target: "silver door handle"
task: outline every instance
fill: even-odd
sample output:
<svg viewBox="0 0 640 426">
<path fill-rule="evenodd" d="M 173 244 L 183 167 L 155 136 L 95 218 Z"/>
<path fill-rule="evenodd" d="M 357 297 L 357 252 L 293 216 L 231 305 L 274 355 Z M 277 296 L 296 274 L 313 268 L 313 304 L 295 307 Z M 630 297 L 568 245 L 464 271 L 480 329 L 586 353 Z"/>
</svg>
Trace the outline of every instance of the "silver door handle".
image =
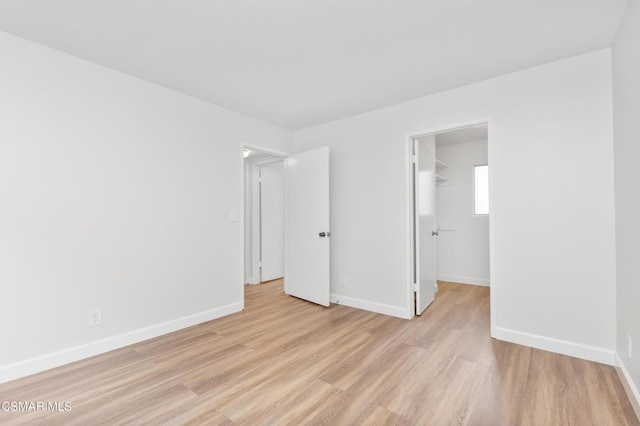
<svg viewBox="0 0 640 426">
<path fill-rule="evenodd" d="M 329 232 L 320 232 L 319 235 L 319 237 L 330 237 L 331 235 L 331 233 Z"/>
<path fill-rule="evenodd" d="M 437 229 L 436 231 L 432 231 L 432 236 L 437 236 L 439 235 Z"/>
</svg>

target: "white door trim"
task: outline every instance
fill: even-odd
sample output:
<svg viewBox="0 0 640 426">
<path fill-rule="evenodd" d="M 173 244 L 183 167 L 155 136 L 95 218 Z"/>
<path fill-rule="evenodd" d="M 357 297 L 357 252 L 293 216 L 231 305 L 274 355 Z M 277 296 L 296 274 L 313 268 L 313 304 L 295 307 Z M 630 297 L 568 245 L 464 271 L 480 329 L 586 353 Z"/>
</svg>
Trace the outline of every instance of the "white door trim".
<svg viewBox="0 0 640 426">
<path fill-rule="evenodd" d="M 407 294 L 406 305 L 409 318 L 415 316 L 413 297 L 414 291 L 414 260 L 413 255 L 414 243 L 412 173 L 413 161 L 412 148 L 413 140 L 418 137 L 433 134 L 479 125 L 488 125 L 488 164 L 492 166 L 489 169 L 489 204 L 490 208 L 489 225 L 490 281 L 491 285 L 490 298 L 490 329 L 492 338 L 496 336 L 497 298 L 496 294 L 499 290 L 499 283 L 495 275 L 495 225 L 496 221 L 493 197 L 494 192 L 493 188 L 495 180 L 494 174 L 496 169 L 495 164 L 492 130 L 492 119 L 490 117 L 445 125 L 408 133 L 405 138 L 405 182 L 406 240 L 406 282 Z"/>
<path fill-rule="evenodd" d="M 262 153 L 267 154 L 278 157 L 284 158 L 290 155 L 289 153 L 284 152 L 271 149 L 262 147 L 257 145 L 242 143 L 242 149 L 248 149 Z"/>
</svg>

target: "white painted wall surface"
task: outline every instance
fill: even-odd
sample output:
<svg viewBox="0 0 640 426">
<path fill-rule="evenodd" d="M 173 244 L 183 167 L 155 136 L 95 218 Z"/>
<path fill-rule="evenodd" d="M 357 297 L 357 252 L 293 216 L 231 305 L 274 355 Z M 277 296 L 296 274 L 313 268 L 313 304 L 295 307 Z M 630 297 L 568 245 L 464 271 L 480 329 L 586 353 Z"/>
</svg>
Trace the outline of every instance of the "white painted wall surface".
<svg viewBox="0 0 640 426">
<path fill-rule="evenodd" d="M 260 186 L 260 222 L 261 260 L 262 266 L 260 279 L 264 282 L 283 277 L 284 273 L 284 161 L 275 162 L 260 166 L 261 181 Z"/>
<path fill-rule="evenodd" d="M 488 164 L 487 140 L 477 140 L 437 146 L 436 157 L 447 164 L 448 168 L 438 170 L 439 174 L 449 179 L 437 186 L 437 215 L 440 231 L 437 239 L 438 279 L 449 281 L 488 286 L 490 281 L 489 270 L 489 216 L 473 215 L 474 179 L 474 166 Z"/>
<path fill-rule="evenodd" d="M 628 374 L 635 387 L 636 399 L 640 405 L 640 318 L 640 280 L 638 272 L 638 257 L 640 253 L 640 166 L 640 128 L 638 120 L 640 116 L 640 20 L 640 1 L 634 0 L 629 2 L 627 12 L 613 46 L 613 73 L 615 136 L 614 140 L 615 156 L 616 229 L 617 277 L 617 353 L 626 368 Z M 633 359 L 627 356 L 627 336 L 631 336 L 634 348 Z"/>
<path fill-rule="evenodd" d="M 292 139 L 291 132 L 0 32 L 0 201 L 0 322 L 2 342 L 0 353 L 0 381 L 5 380 L 238 310 L 242 308 L 243 253 L 242 248 L 242 143 L 251 143 L 286 152 Z M 88 328 L 88 311 L 101 308 L 103 325 Z M 238 222 L 230 221 L 231 210 L 237 212 Z"/>
<path fill-rule="evenodd" d="M 400 314 L 409 312 L 408 284 L 409 276 L 407 174 L 407 135 L 487 118 L 491 118 L 489 141 L 492 187 L 493 244 L 495 265 L 491 278 L 496 326 L 495 335 L 501 338 L 611 363 L 615 346 L 615 273 L 611 67 L 610 49 L 605 49 L 352 117 L 294 132 L 294 149 L 299 152 L 328 144 L 331 150 L 332 291 L 357 301 L 361 306 Z M 347 288 L 338 288 L 340 278 L 347 278 Z"/>
</svg>

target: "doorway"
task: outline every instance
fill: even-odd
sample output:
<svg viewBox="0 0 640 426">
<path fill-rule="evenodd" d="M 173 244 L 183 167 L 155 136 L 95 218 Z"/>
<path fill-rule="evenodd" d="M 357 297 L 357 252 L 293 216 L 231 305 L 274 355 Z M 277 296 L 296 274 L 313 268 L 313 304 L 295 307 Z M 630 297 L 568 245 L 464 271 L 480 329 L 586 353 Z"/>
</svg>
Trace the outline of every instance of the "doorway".
<svg viewBox="0 0 640 426">
<path fill-rule="evenodd" d="M 489 286 L 493 259 L 490 241 L 491 233 L 489 163 L 489 126 L 487 121 L 409 135 L 410 165 L 409 169 L 410 217 L 410 305 L 415 315 L 421 315 L 435 299 L 439 282 Z M 490 292 L 492 329 L 494 323 L 493 300 L 494 292 Z"/>
<path fill-rule="evenodd" d="M 257 284 L 279 276 L 285 294 L 324 306 L 330 306 L 330 264 L 329 191 L 329 147 L 323 147 L 293 154 L 280 153 L 244 144 L 243 148 L 244 156 L 241 164 L 243 200 L 242 249 L 244 260 L 242 286 L 242 301 L 246 284 Z M 269 182 L 277 182 L 271 186 L 279 189 L 277 194 L 266 195 L 264 186 Z M 273 263 L 268 271 L 265 262 L 270 259 Z M 278 222 L 267 231 L 268 222 Z M 274 212 L 283 205 L 281 213 Z M 284 172 L 281 178 L 280 169 Z"/>
<path fill-rule="evenodd" d="M 280 154 L 245 146 L 243 151 L 244 157 L 244 234 L 245 238 L 244 265 L 244 285 L 252 285 L 284 278 L 284 156 Z"/>
</svg>

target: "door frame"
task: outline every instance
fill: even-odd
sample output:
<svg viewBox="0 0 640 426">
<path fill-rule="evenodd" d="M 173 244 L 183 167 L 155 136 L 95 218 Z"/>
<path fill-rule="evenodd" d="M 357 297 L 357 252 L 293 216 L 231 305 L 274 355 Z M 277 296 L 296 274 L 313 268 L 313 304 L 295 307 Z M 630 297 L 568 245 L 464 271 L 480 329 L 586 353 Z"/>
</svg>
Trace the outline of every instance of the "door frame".
<svg viewBox="0 0 640 426">
<path fill-rule="evenodd" d="M 492 132 L 493 130 L 492 119 L 488 117 L 469 121 L 450 124 L 434 127 L 419 131 L 414 131 L 405 135 L 405 195 L 406 201 L 405 205 L 407 225 L 406 230 L 406 257 L 407 261 L 406 268 L 407 307 L 409 318 L 413 318 L 415 314 L 414 297 L 414 244 L 415 244 L 413 195 L 413 178 L 412 174 L 413 166 L 413 140 L 417 137 L 436 134 L 473 126 L 486 125 L 488 133 L 487 141 L 489 172 L 489 252 L 490 282 L 490 328 L 491 336 L 495 337 L 497 310 L 496 294 L 499 287 L 495 275 L 495 226 L 496 222 L 493 196 L 495 184 L 495 163 Z"/>
<path fill-rule="evenodd" d="M 253 218 L 247 218 L 245 213 L 246 207 L 245 203 L 246 193 L 245 164 L 244 149 L 250 149 L 250 150 L 278 157 L 278 159 L 271 159 L 274 161 L 282 161 L 288 157 L 288 153 L 267 148 L 257 145 L 241 142 L 239 153 L 239 171 L 241 178 L 241 189 L 240 212 L 239 216 L 241 217 L 240 224 L 241 231 L 240 241 L 241 269 L 240 282 L 238 288 L 240 292 L 240 298 L 243 310 L 245 307 L 245 274 L 247 266 L 245 237 L 246 221 Z M 254 265 L 251 265 L 252 273 L 254 275 Z M 252 260 L 254 255 L 254 251 L 252 247 Z M 268 159 L 263 163 L 269 163 Z M 252 234 L 252 245 L 254 239 Z M 253 199 L 252 206 L 253 207 Z"/>
</svg>

